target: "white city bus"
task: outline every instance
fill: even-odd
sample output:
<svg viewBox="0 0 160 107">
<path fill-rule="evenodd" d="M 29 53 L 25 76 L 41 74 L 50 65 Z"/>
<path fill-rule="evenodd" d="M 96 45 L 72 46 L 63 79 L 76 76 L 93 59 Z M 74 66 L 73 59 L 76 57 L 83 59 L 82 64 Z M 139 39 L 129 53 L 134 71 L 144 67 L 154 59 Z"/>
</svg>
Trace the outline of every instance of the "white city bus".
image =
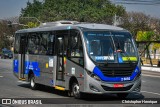
<svg viewBox="0 0 160 107">
<path fill-rule="evenodd" d="M 140 60 L 138 52 L 134 41 L 130 33 L 126 30 L 122 28 L 109 25 L 102 24 L 88 23 L 81 23 L 74 21 L 59 21 L 55 22 L 45 23 L 40 26 L 36 28 L 24 29 L 16 31 L 15 35 L 14 52 L 13 71 L 15 75 L 19 80 L 31 82 L 30 83 L 31 88 L 34 89 L 37 87 L 37 83 L 46 85 L 54 87 L 55 89 L 68 91 L 73 94 L 75 98 L 81 98 L 84 93 L 100 94 L 111 93 L 115 93 L 120 97 L 124 98 L 130 93 L 135 92 L 139 92 L 141 87 L 141 71 Z"/>
</svg>

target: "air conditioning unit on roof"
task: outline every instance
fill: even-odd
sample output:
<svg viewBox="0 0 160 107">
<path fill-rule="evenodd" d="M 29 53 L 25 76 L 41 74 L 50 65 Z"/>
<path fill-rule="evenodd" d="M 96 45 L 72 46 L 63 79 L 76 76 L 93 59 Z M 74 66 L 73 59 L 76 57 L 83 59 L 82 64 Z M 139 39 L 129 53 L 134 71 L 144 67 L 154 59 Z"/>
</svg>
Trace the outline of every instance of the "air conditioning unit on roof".
<svg viewBox="0 0 160 107">
<path fill-rule="evenodd" d="M 80 23 L 77 21 L 72 21 L 60 20 L 62 21 L 50 22 L 43 23 L 38 27 L 47 27 L 58 26 L 62 26 L 71 24 L 72 25 Z"/>
</svg>

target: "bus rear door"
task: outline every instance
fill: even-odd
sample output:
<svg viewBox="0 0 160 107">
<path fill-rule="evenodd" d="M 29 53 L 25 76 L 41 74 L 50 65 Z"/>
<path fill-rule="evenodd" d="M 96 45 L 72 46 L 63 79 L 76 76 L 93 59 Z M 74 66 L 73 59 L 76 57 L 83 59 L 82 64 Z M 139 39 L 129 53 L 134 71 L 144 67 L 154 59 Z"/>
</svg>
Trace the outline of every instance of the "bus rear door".
<svg viewBox="0 0 160 107">
<path fill-rule="evenodd" d="M 25 71 L 25 50 L 26 46 L 25 48 L 26 42 L 26 36 L 25 35 L 21 35 L 20 40 L 20 49 L 19 60 L 20 64 L 19 69 L 20 73 L 19 71 L 19 79 L 21 80 L 25 80 L 25 75 L 24 77 Z"/>
</svg>

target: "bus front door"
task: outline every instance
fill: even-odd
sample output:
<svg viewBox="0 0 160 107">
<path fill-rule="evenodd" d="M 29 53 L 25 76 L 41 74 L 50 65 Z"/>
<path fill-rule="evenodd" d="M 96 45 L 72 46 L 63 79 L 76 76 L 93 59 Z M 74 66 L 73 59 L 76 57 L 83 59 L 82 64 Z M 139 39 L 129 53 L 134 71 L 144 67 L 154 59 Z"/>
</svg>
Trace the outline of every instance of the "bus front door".
<svg viewBox="0 0 160 107">
<path fill-rule="evenodd" d="M 25 49 L 26 41 L 26 37 L 25 36 L 21 36 L 20 39 L 20 49 L 19 60 L 20 64 L 19 69 L 20 73 L 19 71 L 19 79 L 21 80 L 25 80 L 25 75 L 24 77 L 25 71 Z"/>
<path fill-rule="evenodd" d="M 57 41 L 56 39 L 57 43 L 56 42 L 57 46 L 56 49 L 57 47 L 57 64 L 56 77 L 57 80 L 64 80 L 64 37 L 57 37 Z"/>
</svg>

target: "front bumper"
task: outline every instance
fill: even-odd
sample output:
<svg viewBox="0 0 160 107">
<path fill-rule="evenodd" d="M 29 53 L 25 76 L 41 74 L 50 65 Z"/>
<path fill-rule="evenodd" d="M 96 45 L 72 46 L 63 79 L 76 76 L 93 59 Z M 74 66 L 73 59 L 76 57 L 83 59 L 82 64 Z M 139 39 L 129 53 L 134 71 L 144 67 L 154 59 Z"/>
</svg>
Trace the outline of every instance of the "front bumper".
<svg viewBox="0 0 160 107">
<path fill-rule="evenodd" d="M 89 93 L 99 94 L 112 93 L 129 93 L 136 92 L 140 92 L 141 88 L 141 76 L 137 77 L 136 79 L 132 81 L 118 82 L 112 82 L 98 81 L 93 78 L 89 76 L 88 77 L 88 81 L 86 85 L 87 85 L 87 88 L 85 88 L 84 92 Z M 124 87 L 120 88 L 114 88 L 114 84 L 124 84 Z"/>
</svg>

